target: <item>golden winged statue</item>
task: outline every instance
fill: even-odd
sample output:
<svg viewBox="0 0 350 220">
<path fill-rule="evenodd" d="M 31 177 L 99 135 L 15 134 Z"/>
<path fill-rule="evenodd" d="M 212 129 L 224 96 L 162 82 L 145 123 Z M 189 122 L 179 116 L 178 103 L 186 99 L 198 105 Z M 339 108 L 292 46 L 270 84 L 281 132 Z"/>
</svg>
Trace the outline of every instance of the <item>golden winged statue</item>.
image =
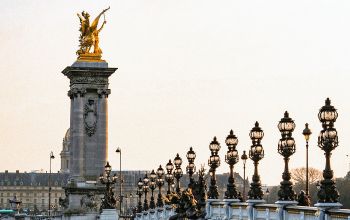
<svg viewBox="0 0 350 220">
<path fill-rule="evenodd" d="M 107 7 L 109 8 L 103 10 L 94 20 L 90 26 L 90 19 L 89 21 L 90 16 L 87 12 L 83 11 L 80 16 L 79 12 L 78 14 L 77 14 L 80 20 L 80 33 L 81 31 L 79 42 L 80 42 L 79 47 L 81 47 L 77 50 L 78 60 L 91 61 L 97 61 L 101 60 L 101 56 L 102 52 L 101 48 L 99 46 L 99 33 L 102 29 L 106 23 L 105 17 L 104 15 L 106 11 L 110 9 L 110 7 Z M 104 20 L 100 28 L 98 28 L 98 26 L 99 20 L 102 15 L 104 16 Z M 93 50 L 91 53 L 92 48 L 93 46 Z"/>
</svg>

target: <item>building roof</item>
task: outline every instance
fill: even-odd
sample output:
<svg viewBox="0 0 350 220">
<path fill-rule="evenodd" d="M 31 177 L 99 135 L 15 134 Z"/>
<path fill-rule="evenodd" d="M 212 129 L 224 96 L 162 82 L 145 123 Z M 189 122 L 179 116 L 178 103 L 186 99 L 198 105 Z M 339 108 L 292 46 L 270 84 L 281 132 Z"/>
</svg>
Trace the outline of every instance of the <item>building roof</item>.
<svg viewBox="0 0 350 220">
<path fill-rule="evenodd" d="M 33 172 L 29 173 L 20 173 L 17 171 L 14 173 L 10 173 L 6 171 L 4 173 L 0 173 L 0 186 L 48 186 L 49 178 L 50 173 L 37 173 Z M 65 186 L 68 182 L 69 174 L 65 173 L 51 173 L 51 186 L 54 187 L 56 186 L 59 187 Z"/>
</svg>

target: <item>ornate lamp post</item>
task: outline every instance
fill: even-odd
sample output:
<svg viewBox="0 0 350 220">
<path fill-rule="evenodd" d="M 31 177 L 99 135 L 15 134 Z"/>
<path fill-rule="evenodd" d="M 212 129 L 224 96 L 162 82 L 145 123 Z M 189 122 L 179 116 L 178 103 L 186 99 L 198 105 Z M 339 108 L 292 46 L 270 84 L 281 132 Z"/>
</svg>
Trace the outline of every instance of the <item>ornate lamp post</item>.
<svg viewBox="0 0 350 220">
<path fill-rule="evenodd" d="M 102 203 L 101 205 L 102 209 L 115 209 L 116 205 L 116 199 L 115 201 L 113 190 L 112 192 L 113 186 L 117 181 L 117 177 L 116 174 L 112 176 L 110 176 L 112 168 L 111 167 L 109 164 L 108 160 L 107 163 L 105 166 L 105 175 L 104 177 L 102 173 L 99 178 L 99 179 L 102 184 L 106 185 L 106 189 L 104 194 L 104 198 L 102 199 Z"/>
<path fill-rule="evenodd" d="M 186 170 L 186 171 L 189 176 L 189 181 L 190 179 L 188 186 L 189 188 L 193 188 L 192 187 L 194 183 L 193 174 L 194 174 L 196 170 L 196 165 L 195 167 L 194 161 L 196 157 L 196 156 L 195 152 L 194 152 L 192 147 L 191 146 L 189 151 L 188 151 L 186 156 L 189 164 L 187 165 Z"/>
<path fill-rule="evenodd" d="M 211 152 L 211 155 L 208 161 L 208 165 L 210 166 L 209 174 L 210 172 L 211 178 L 210 185 L 208 193 L 208 198 L 211 199 L 218 199 L 219 194 L 218 191 L 216 183 L 216 174 L 215 176 L 216 168 L 218 168 L 220 165 L 220 158 L 218 154 L 218 152 L 220 149 L 220 145 L 215 136 L 213 140 L 210 144 L 209 147 L 209 148 Z"/>
<path fill-rule="evenodd" d="M 236 147 L 238 143 L 238 138 L 234 135 L 232 130 L 231 130 L 225 141 L 226 145 L 228 146 L 228 150 L 226 155 L 225 156 L 225 161 L 228 165 L 229 163 L 230 171 L 229 177 L 228 179 L 227 190 L 225 193 L 225 198 L 228 199 L 238 199 L 238 194 L 235 183 L 234 178 L 233 168 L 235 164 L 239 161 L 239 156 Z"/>
<path fill-rule="evenodd" d="M 304 136 L 306 143 L 306 191 L 306 201 L 305 205 L 310 206 L 310 202 L 309 187 L 309 179 L 308 162 L 308 150 L 309 144 L 308 144 L 310 136 L 312 133 L 308 126 L 308 123 L 306 123 L 305 126 L 305 128 L 302 133 Z"/>
<path fill-rule="evenodd" d="M 243 151 L 243 153 L 241 157 L 241 158 L 243 162 L 243 171 L 244 169 L 243 176 L 243 201 L 247 200 L 246 199 L 246 161 L 248 158 L 247 153 L 246 155 L 246 151 Z"/>
<path fill-rule="evenodd" d="M 260 127 L 258 122 L 256 122 L 255 125 L 250 132 L 250 137 L 252 141 L 252 145 L 250 150 L 249 151 L 249 158 L 254 161 L 254 172 L 250 189 L 248 193 L 249 199 L 261 200 L 263 196 L 263 193 L 261 185 L 260 177 L 258 173 L 258 164 L 260 160 L 264 157 L 264 152 L 263 148 L 261 144 L 261 139 L 263 138 L 264 134 Z"/>
<path fill-rule="evenodd" d="M 295 124 L 293 120 L 289 117 L 289 115 L 287 111 L 285 111 L 284 116 L 280 121 L 278 125 L 278 128 L 281 133 L 282 138 L 279 140 L 278 145 L 278 153 L 282 155 L 284 157 L 284 161 L 285 165 L 283 174 L 282 175 L 283 180 L 280 184 L 280 189 L 278 193 L 279 200 L 288 201 L 292 201 L 296 199 L 296 194 L 294 190 L 292 189 L 291 174 L 289 171 L 288 163 L 289 161 L 289 157 L 294 154 L 296 149 L 295 144 L 294 138 L 292 136 L 292 132 L 293 132 L 295 128 Z"/>
<path fill-rule="evenodd" d="M 153 169 L 152 172 L 150 174 L 150 184 L 149 188 L 151 189 L 151 193 L 150 208 L 153 209 L 155 208 L 154 191 L 154 190 L 156 187 L 156 181 L 157 175 L 154 171 Z"/>
<path fill-rule="evenodd" d="M 162 199 L 161 189 L 164 184 L 164 180 L 163 178 L 164 174 L 164 170 L 162 169 L 161 164 L 157 170 L 157 176 L 156 183 L 158 187 L 159 191 L 158 194 L 157 203 L 157 207 L 162 207 L 164 206 L 163 197 Z"/>
<path fill-rule="evenodd" d="M 123 198 L 122 193 L 122 185 L 123 181 L 122 178 L 121 165 L 122 161 L 121 163 L 122 155 L 121 149 L 119 146 L 116 150 L 117 155 L 119 152 L 119 163 L 120 161 L 119 168 L 120 168 L 119 171 L 119 197 L 120 213 L 121 215 L 122 207 Z"/>
<path fill-rule="evenodd" d="M 171 193 L 171 189 L 170 191 L 171 186 L 173 183 L 174 177 L 172 173 L 174 167 L 170 159 L 169 158 L 169 162 L 166 164 L 166 168 L 167 172 L 165 176 L 166 182 L 167 180 L 168 186 L 167 195 L 170 195 Z"/>
<path fill-rule="evenodd" d="M 148 201 L 147 198 L 147 194 L 149 190 L 149 179 L 147 175 L 147 173 L 146 173 L 144 178 L 143 179 L 143 190 L 145 198 L 144 199 L 143 210 L 146 211 L 149 209 Z"/>
<path fill-rule="evenodd" d="M 320 109 L 318 116 L 319 119 L 322 124 L 323 129 L 320 133 L 318 137 L 318 146 L 325 152 L 326 162 L 325 168 L 323 172 L 323 176 L 324 178 L 321 182 L 321 186 L 318 192 L 319 203 L 337 203 L 339 198 L 339 193 L 336 188 L 335 183 L 333 180 L 333 170 L 331 170 L 330 158 L 331 156 L 331 151 L 335 149 L 338 145 L 338 137 L 336 129 L 334 127 L 334 123 L 338 116 L 336 109 L 332 106 L 329 98 L 327 98 L 325 102 L 325 106 Z"/>
<path fill-rule="evenodd" d="M 177 153 L 176 157 L 174 159 L 175 170 L 174 171 L 174 176 L 176 180 L 176 193 L 179 194 L 180 194 L 180 179 L 183 175 L 183 172 L 181 168 L 182 162 L 182 158 L 178 156 L 180 155 Z"/>
<path fill-rule="evenodd" d="M 52 151 L 51 150 L 50 157 L 50 163 L 49 182 L 48 181 L 49 189 L 49 204 L 48 211 L 48 215 L 51 216 L 51 160 L 55 158 Z"/>
<path fill-rule="evenodd" d="M 142 211 L 142 205 L 141 198 L 143 194 L 143 183 L 141 178 L 140 178 L 137 184 L 138 188 L 137 190 L 138 200 L 138 204 L 137 209 L 138 213 L 141 213 Z"/>
</svg>

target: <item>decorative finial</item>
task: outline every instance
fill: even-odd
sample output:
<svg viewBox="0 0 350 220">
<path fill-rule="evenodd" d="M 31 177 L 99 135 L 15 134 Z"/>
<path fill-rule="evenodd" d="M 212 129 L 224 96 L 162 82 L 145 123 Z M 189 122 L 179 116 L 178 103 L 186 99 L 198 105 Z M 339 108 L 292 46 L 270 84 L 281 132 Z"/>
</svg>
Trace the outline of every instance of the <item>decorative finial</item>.
<svg viewBox="0 0 350 220">
<path fill-rule="evenodd" d="M 288 111 L 285 111 L 284 116 L 285 118 L 289 118 L 289 114 Z"/>
<path fill-rule="evenodd" d="M 331 100 L 327 97 L 326 101 L 325 102 L 325 103 L 328 107 L 331 103 Z"/>
</svg>

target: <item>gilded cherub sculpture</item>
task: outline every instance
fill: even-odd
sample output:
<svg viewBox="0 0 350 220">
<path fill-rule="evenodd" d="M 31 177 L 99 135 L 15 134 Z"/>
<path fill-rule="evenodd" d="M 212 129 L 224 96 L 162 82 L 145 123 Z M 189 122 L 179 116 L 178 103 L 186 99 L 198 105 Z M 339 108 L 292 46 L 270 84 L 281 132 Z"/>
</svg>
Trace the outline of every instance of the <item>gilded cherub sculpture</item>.
<svg viewBox="0 0 350 220">
<path fill-rule="evenodd" d="M 79 30 L 81 32 L 79 41 L 80 43 L 78 51 L 77 49 L 78 60 L 97 60 L 95 61 L 101 60 L 101 56 L 102 52 L 101 48 L 99 46 L 99 34 L 102 29 L 106 23 L 105 17 L 104 15 L 106 11 L 110 9 L 110 7 L 107 7 L 109 8 L 103 10 L 94 20 L 90 26 L 90 19 L 89 21 L 90 16 L 87 12 L 83 11 L 80 16 L 79 12 L 78 14 L 77 14 L 80 20 L 81 25 Z M 104 20 L 100 28 L 97 27 L 99 22 L 99 20 L 102 15 L 104 16 Z M 93 50 L 94 51 L 90 52 L 92 48 L 93 46 Z"/>
</svg>

